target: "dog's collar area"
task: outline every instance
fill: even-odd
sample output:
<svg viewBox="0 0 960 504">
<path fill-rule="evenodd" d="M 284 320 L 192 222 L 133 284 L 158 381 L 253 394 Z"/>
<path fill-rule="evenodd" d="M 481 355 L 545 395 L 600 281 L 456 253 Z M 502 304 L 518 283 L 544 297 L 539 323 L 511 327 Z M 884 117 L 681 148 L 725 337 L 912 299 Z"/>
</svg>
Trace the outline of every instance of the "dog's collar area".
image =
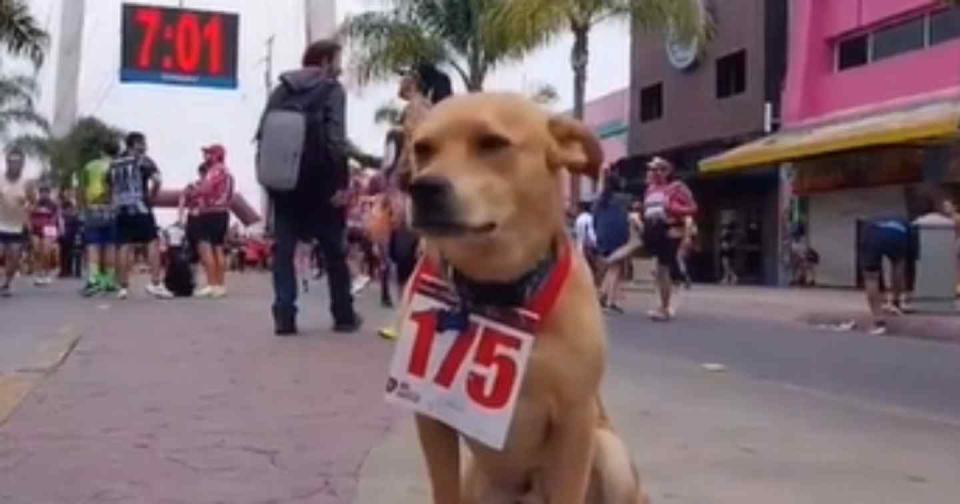
<svg viewBox="0 0 960 504">
<path fill-rule="evenodd" d="M 472 280 L 448 265 L 446 269 L 448 278 L 455 290 L 461 304 L 460 308 L 466 313 L 476 308 L 486 307 L 495 308 L 515 308 L 527 305 L 541 289 L 558 263 L 558 246 L 553 246 L 547 256 L 543 259 L 531 270 L 512 282 L 503 283 L 497 282 L 480 282 Z"/>
</svg>

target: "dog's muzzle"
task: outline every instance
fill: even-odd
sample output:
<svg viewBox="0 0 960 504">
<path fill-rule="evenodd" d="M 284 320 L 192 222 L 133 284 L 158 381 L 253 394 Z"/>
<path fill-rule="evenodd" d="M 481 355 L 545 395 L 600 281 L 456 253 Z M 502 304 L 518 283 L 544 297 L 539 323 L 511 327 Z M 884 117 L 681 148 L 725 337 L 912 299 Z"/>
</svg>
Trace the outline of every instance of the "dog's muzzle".
<svg viewBox="0 0 960 504">
<path fill-rule="evenodd" d="M 459 222 L 459 212 L 457 208 L 455 191 L 453 186 L 447 178 L 433 176 L 423 176 L 413 180 L 407 189 L 411 197 L 413 209 L 413 226 L 423 232 L 444 234 L 457 231 L 461 226 Z"/>
</svg>

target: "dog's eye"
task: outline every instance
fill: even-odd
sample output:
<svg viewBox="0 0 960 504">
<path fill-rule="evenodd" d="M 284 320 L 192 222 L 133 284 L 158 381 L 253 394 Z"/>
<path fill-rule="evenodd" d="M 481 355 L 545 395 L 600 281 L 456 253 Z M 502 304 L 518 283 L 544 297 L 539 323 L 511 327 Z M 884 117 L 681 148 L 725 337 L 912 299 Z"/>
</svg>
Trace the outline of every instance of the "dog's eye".
<svg viewBox="0 0 960 504">
<path fill-rule="evenodd" d="M 426 141 L 420 141 L 413 144 L 414 155 L 418 164 L 426 163 L 434 155 L 436 150 L 433 144 Z"/>
<path fill-rule="evenodd" d="M 509 139 L 499 135 L 493 134 L 487 134 L 478 138 L 476 144 L 479 151 L 489 153 L 496 152 L 508 148 L 512 145 Z"/>
</svg>

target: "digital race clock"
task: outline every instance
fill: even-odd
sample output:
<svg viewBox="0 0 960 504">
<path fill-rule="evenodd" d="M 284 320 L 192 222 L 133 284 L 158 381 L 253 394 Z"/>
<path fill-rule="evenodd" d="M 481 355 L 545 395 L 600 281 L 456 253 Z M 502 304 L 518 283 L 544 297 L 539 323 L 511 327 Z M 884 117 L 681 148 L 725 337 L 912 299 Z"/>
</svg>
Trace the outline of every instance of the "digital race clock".
<svg viewBox="0 0 960 504">
<path fill-rule="evenodd" d="M 122 49 L 121 82 L 145 82 L 225 88 L 237 88 L 238 36 L 239 15 L 231 13 L 151 6 L 135 4 L 124 4 L 122 8 Z"/>
</svg>

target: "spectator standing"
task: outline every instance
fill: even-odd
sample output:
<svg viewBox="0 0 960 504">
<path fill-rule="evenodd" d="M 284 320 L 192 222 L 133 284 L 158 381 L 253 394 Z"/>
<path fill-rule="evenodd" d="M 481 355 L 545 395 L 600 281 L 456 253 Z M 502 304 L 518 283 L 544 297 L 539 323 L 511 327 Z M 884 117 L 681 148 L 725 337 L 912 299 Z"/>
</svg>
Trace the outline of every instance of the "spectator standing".
<svg viewBox="0 0 960 504">
<path fill-rule="evenodd" d="M 656 156 L 648 164 L 647 186 L 644 201 L 644 244 L 656 260 L 656 279 L 660 301 L 660 306 L 649 312 L 650 317 L 657 321 L 669 321 L 674 315 L 672 300 L 672 284 L 682 278 L 677 260 L 679 247 L 684 235 L 685 218 L 696 214 L 697 206 L 692 194 L 684 183 L 674 178 L 674 167 L 669 161 Z"/>
<path fill-rule="evenodd" d="M 146 287 L 147 293 L 157 298 L 168 299 L 173 297 L 172 293 L 163 285 L 157 225 L 153 214 L 152 202 L 161 188 L 161 174 L 153 160 L 147 156 L 147 143 L 145 135 L 139 132 L 131 132 L 125 139 L 126 151 L 120 156 L 112 161 L 108 174 L 108 181 L 111 192 L 113 209 L 116 215 L 117 232 L 119 245 L 117 263 L 119 289 L 117 294 L 120 299 L 128 297 L 130 276 L 134 261 L 134 249 L 138 246 L 146 246 L 150 272 L 150 281 Z"/>
<path fill-rule="evenodd" d="M 596 276 L 596 253 L 597 239 L 594 224 L 594 218 L 590 210 L 592 203 L 584 201 L 579 204 L 580 210 L 574 222 L 574 237 L 577 247 L 581 252 L 591 270 Z"/>
<path fill-rule="evenodd" d="M 302 112 L 306 124 L 296 184 L 292 191 L 272 191 L 274 245 L 273 278 L 275 297 L 272 311 L 277 336 L 297 334 L 297 287 L 294 260 L 298 242 L 317 239 L 325 258 L 335 332 L 355 332 L 363 322 L 354 309 L 346 258 L 345 191 L 349 182 L 348 159 L 354 151 L 346 137 L 346 94 L 338 79 L 341 72 L 341 45 L 335 41 L 323 40 L 310 44 L 303 56 L 301 69 L 288 72 L 280 77 L 280 84 L 271 95 L 259 134 L 261 159 L 269 152 L 263 142 L 270 132 L 265 130 L 271 112 L 294 109 Z"/>
<path fill-rule="evenodd" d="M 62 233 L 59 239 L 60 263 L 60 278 L 82 278 L 82 254 L 79 249 L 82 245 L 82 240 L 79 239 L 81 228 L 81 219 L 73 199 L 68 192 L 63 192 L 60 199 L 60 209 Z"/>
<path fill-rule="evenodd" d="M 736 222 L 732 221 L 723 225 L 720 233 L 719 250 L 719 255 L 721 266 L 721 279 L 720 283 L 728 285 L 738 285 L 739 279 L 735 269 L 735 264 L 737 237 L 737 226 Z M 805 255 L 799 257 L 796 270 L 805 277 L 806 268 L 805 263 Z M 793 244 L 797 244 L 796 239 Z"/>
<path fill-rule="evenodd" d="M 18 149 L 12 149 L 7 151 L 5 158 L 5 172 L 0 177 L 0 251 L 3 255 L 5 269 L 4 277 L 0 286 L 0 297 L 9 297 L 11 293 L 11 285 L 19 270 L 26 235 L 25 231 L 29 216 L 28 201 L 30 186 L 23 176 L 23 170 L 25 162 L 24 153 Z"/>
<path fill-rule="evenodd" d="M 196 181 L 187 185 L 181 193 L 178 205 L 178 221 L 182 224 L 185 231 L 185 247 L 192 264 L 196 264 L 199 259 L 198 245 L 199 243 L 198 215 L 199 211 L 199 204 L 196 189 L 204 178 L 209 168 L 209 164 L 205 159 L 199 166 L 197 170 L 198 177 Z"/>
<path fill-rule="evenodd" d="M 84 223 L 84 242 L 87 254 L 87 282 L 80 294 L 86 297 L 101 294 L 108 294 L 117 292 L 115 277 L 117 232 L 114 212 L 112 207 L 108 181 L 108 175 L 111 163 L 119 153 L 118 144 L 109 141 L 101 147 L 101 157 L 87 163 L 78 175 L 78 195 Z"/>
<path fill-rule="evenodd" d="M 198 206 L 196 221 L 196 230 L 200 259 L 206 273 L 207 285 L 196 292 L 195 297 L 223 298 L 227 294 L 225 279 L 227 266 L 225 246 L 226 238 L 229 227 L 229 206 L 233 195 L 234 185 L 233 178 L 226 166 L 226 151 L 222 145 L 212 145 L 203 149 L 207 167 L 206 173 L 194 190 Z"/>
</svg>

